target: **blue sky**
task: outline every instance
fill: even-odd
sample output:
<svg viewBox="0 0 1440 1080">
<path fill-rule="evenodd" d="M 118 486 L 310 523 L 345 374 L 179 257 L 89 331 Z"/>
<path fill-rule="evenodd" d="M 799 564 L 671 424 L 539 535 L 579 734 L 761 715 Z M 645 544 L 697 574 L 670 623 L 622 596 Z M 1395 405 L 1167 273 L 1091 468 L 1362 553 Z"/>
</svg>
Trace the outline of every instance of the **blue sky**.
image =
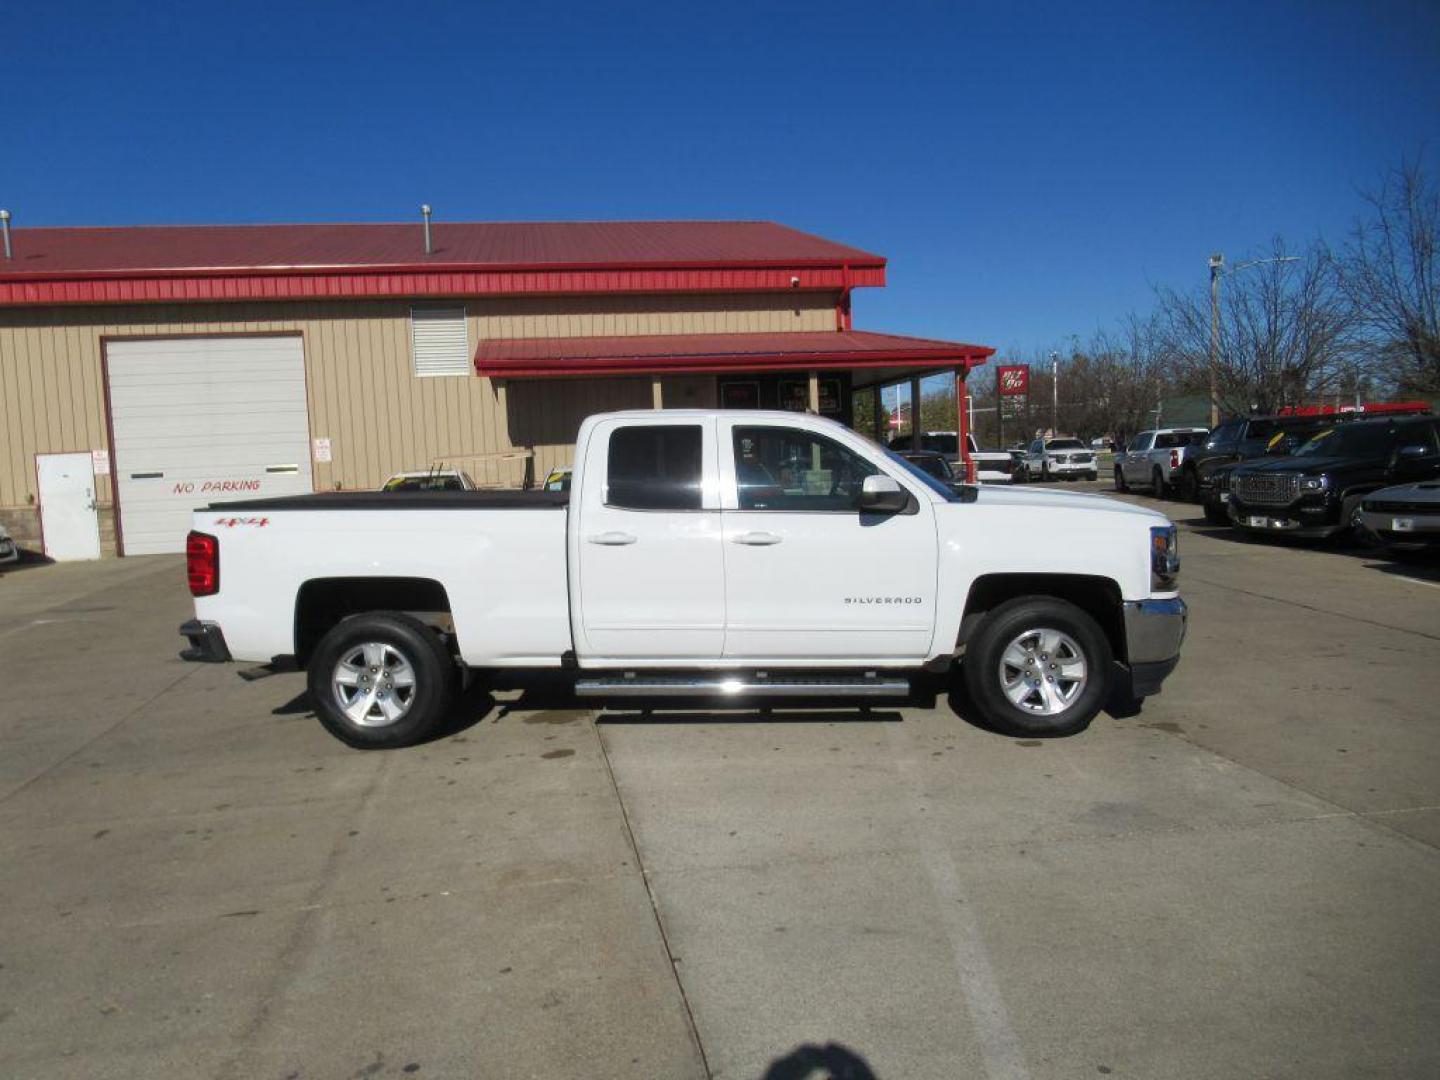
<svg viewBox="0 0 1440 1080">
<path fill-rule="evenodd" d="M 888 255 L 891 285 L 856 296 L 856 325 L 1038 351 L 1148 306 L 1153 284 L 1201 285 L 1210 250 L 1237 256 L 1282 235 L 1292 242 L 1341 237 L 1360 207 L 1356 191 L 1409 154 L 1440 168 L 1440 5 L 1424 0 L 1093 4 L 719 3 L 662 4 L 74 3 L 57 0 L 10 14 L 0 94 L 0 200 L 22 225 L 409 219 L 423 200 L 448 219 L 770 218 Z"/>
</svg>

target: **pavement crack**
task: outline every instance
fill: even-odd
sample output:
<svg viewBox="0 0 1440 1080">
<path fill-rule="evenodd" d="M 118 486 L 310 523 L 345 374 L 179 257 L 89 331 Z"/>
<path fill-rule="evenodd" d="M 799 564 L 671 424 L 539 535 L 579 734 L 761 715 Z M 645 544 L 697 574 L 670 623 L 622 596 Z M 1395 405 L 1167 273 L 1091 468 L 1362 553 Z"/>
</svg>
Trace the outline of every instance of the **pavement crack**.
<svg viewBox="0 0 1440 1080">
<path fill-rule="evenodd" d="M 619 787 L 602 733 L 592 719 L 590 727 L 595 736 L 611 787 L 621 814 L 627 838 L 650 903 L 652 913 L 680 1000 L 693 1043 L 699 1056 L 703 1074 L 706 1080 L 711 1080 L 713 1073 L 703 1044 L 700 1037 L 692 1006 L 679 971 L 660 911 L 651 875 L 644 863 L 629 814 Z"/>
<path fill-rule="evenodd" d="M 1263 599 L 1317 613 L 1435 641 L 1440 641 L 1440 634 L 1433 634 L 1425 631 L 1404 627 L 1301 602 L 1290 598 L 1281 597 L 1207 579 L 1192 576 L 1187 579 L 1215 588 L 1256 598 Z"/>
<path fill-rule="evenodd" d="M 186 665 L 187 669 L 149 697 L 138 703 L 120 716 L 117 720 L 10 791 L 0 796 L 0 804 L 5 803 L 80 755 L 148 707 L 183 681 L 200 671 L 200 665 Z"/>
</svg>

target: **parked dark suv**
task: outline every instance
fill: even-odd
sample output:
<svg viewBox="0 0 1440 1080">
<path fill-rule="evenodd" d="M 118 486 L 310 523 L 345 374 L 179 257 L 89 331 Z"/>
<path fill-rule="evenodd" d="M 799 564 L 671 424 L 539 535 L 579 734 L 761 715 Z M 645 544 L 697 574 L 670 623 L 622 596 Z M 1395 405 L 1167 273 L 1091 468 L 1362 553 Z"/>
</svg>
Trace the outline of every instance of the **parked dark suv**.
<svg viewBox="0 0 1440 1080">
<path fill-rule="evenodd" d="M 1381 487 L 1440 477 L 1440 432 L 1435 418 L 1426 416 L 1397 419 L 1359 420 L 1325 426 L 1291 456 L 1240 464 L 1229 474 L 1229 515 L 1234 524 L 1250 530 L 1314 538 L 1325 537 L 1358 527 L 1362 496 Z"/>
<path fill-rule="evenodd" d="M 1335 424 L 1335 417 L 1295 416 L 1256 416 L 1232 419 L 1216 427 L 1201 444 L 1189 448 L 1183 462 L 1179 482 L 1179 492 L 1183 500 L 1201 502 L 1205 507 L 1207 520 L 1222 525 L 1229 520 L 1225 507 L 1225 484 L 1222 478 L 1235 464 L 1265 456 L 1287 456 L 1317 433 Z"/>
</svg>

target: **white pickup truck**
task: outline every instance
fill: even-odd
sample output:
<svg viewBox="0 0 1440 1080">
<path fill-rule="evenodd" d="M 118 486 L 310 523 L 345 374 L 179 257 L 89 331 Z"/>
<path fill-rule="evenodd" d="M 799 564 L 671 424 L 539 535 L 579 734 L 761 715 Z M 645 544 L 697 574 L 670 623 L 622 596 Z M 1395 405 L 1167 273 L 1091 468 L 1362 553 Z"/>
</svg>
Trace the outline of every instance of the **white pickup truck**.
<svg viewBox="0 0 1440 1080">
<path fill-rule="evenodd" d="M 1006 732 L 1051 736 L 1082 730 L 1115 690 L 1130 698 L 1155 693 L 1177 662 L 1187 611 L 1177 594 L 1177 531 L 1163 515 L 1102 496 L 942 485 L 874 443 L 832 421 L 790 412 L 673 411 L 597 414 L 582 424 L 569 492 L 333 493 L 226 503 L 195 511 L 186 551 L 196 617 L 181 627 L 190 661 L 244 660 L 305 669 L 318 718 L 339 739 L 358 747 L 398 746 L 421 739 L 443 722 L 463 670 L 559 673 L 584 698 L 757 700 L 905 698 L 911 674 L 960 668 L 978 720 Z"/>
</svg>

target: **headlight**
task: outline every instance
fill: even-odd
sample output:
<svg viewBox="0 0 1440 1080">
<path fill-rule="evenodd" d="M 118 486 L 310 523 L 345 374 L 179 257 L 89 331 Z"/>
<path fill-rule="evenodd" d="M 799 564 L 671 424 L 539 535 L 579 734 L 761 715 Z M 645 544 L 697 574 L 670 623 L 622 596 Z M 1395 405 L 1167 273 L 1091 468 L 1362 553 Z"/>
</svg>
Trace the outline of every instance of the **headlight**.
<svg viewBox="0 0 1440 1080">
<path fill-rule="evenodd" d="M 1328 476 L 1323 476 L 1316 477 L 1303 477 L 1300 482 L 1300 490 L 1310 492 L 1326 490 L 1329 486 Z"/>
<path fill-rule="evenodd" d="M 1150 528 L 1151 591 L 1156 592 L 1169 592 L 1175 590 L 1180 566 L 1178 550 L 1178 528 L 1173 525 Z"/>
</svg>

